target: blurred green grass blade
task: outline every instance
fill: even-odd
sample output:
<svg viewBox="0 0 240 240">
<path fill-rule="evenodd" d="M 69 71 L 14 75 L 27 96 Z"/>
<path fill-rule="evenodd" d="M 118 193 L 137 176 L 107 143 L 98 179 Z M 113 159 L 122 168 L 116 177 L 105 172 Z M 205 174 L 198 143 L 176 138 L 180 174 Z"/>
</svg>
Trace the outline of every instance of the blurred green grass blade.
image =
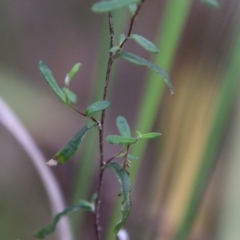
<svg viewBox="0 0 240 240">
<path fill-rule="evenodd" d="M 192 0 L 180 1 L 168 0 L 161 25 L 162 25 L 162 30 L 159 31 L 158 36 L 157 47 L 161 50 L 161 54 L 156 55 L 153 61 L 167 71 L 170 71 L 180 40 L 182 33 L 190 8 Z M 161 102 L 165 88 L 165 83 L 161 81 L 158 81 L 158 76 L 151 72 L 150 71 L 146 78 L 147 80 L 143 92 L 142 102 L 140 104 L 138 116 L 137 118 L 136 129 L 138 129 L 142 132 L 150 132 L 156 118 Z M 133 147 L 134 154 L 138 156 L 142 156 L 146 148 L 147 141 L 141 141 Z M 141 163 L 139 160 L 138 162 L 133 164 L 131 168 L 131 178 L 134 182 Z"/>
<path fill-rule="evenodd" d="M 192 193 L 189 202 L 183 221 L 181 223 L 177 233 L 174 240 L 186 240 L 191 230 L 195 220 L 204 190 L 208 182 L 211 171 L 213 169 L 215 158 L 216 158 L 217 150 L 220 145 L 226 127 L 227 121 L 229 117 L 239 85 L 239 79 L 240 71 L 239 67 L 240 57 L 240 27 L 238 33 L 235 44 L 232 50 L 232 54 L 222 85 L 219 96 L 219 98 L 212 125 L 212 129 L 210 131 L 208 140 L 206 144 L 206 148 L 202 158 L 201 164 L 194 184 L 193 185 Z"/>
<path fill-rule="evenodd" d="M 182 1 L 168 0 L 166 3 L 166 10 L 165 8 L 163 19 L 159 26 L 162 26 L 161 30 L 157 33 L 158 38 L 156 46 L 161 50 L 161 54 L 156 55 L 153 62 L 160 66 L 167 71 L 169 71 L 173 62 L 174 57 L 179 44 L 183 29 L 185 25 L 191 5 L 192 1 L 188 0 Z M 143 132 L 150 132 L 156 118 L 163 94 L 165 88 L 165 84 L 163 81 L 159 81 L 159 76 L 151 72 L 150 71 L 146 79 L 148 79 L 145 84 L 142 100 L 139 107 L 136 128 Z M 134 155 L 142 156 L 146 148 L 147 141 L 140 141 L 135 145 L 131 148 L 134 152 Z M 140 159 L 132 164 L 130 173 L 130 177 L 133 183 L 135 182 L 141 163 Z M 114 227 L 113 223 L 117 221 L 118 215 L 117 211 L 113 211 L 114 213 L 110 222 L 109 228 L 107 233 L 106 240 L 113 240 L 113 234 L 112 232 Z"/>
<path fill-rule="evenodd" d="M 227 239 L 236 240 L 240 239 L 240 230 L 239 226 L 240 218 L 240 193 L 239 188 L 240 174 L 239 176 L 240 162 L 239 160 L 240 152 L 239 144 L 240 140 L 240 87 L 237 94 L 238 95 L 236 108 L 234 108 L 234 119 L 232 128 L 235 131 L 231 133 L 231 137 L 228 142 L 228 149 L 227 152 L 231 153 L 227 155 L 227 162 L 224 171 L 225 175 L 224 176 L 223 188 L 223 193 L 221 197 L 217 225 L 217 233 L 215 239 L 219 240 L 223 240 Z"/>
</svg>

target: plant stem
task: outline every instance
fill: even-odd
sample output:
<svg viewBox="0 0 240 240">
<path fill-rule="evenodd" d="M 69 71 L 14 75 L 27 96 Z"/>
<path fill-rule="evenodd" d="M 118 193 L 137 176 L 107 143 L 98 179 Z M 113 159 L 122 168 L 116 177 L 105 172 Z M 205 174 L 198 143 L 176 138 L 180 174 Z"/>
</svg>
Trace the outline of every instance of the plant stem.
<svg viewBox="0 0 240 240">
<path fill-rule="evenodd" d="M 101 120 L 101 127 L 99 130 L 99 141 L 100 161 L 99 184 L 98 186 L 97 197 L 95 204 L 95 209 L 94 218 L 95 222 L 94 223 L 95 227 L 95 231 L 97 240 L 101 240 L 101 236 L 100 232 L 101 230 L 99 218 L 100 218 L 100 210 L 101 196 L 103 179 L 104 167 L 103 169 L 104 161 L 103 140 L 104 131 L 105 111 L 105 110 L 102 111 Z M 108 88 L 112 66 L 114 59 L 113 53 L 109 52 L 108 64 L 106 74 L 104 90 L 103 96 L 103 100 L 106 100 L 108 91 Z M 114 33 L 113 22 L 112 13 L 110 12 L 109 11 L 108 16 L 110 35 L 110 45 L 109 49 L 113 48 L 114 37 Z"/>
<path fill-rule="evenodd" d="M 119 50 L 120 52 L 127 41 L 128 39 L 128 37 L 130 37 L 132 31 L 133 25 L 138 14 L 141 8 L 141 7 L 145 0 L 142 0 L 140 4 L 138 6 L 133 16 L 132 16 L 129 28 L 128 33 L 126 37 L 122 43 L 119 47 L 119 49 L 115 54 L 115 55 L 119 53 Z"/>
<path fill-rule="evenodd" d="M 101 126 L 99 130 L 99 141 L 100 163 L 100 167 L 99 178 L 97 194 L 97 198 L 95 202 L 94 223 L 95 229 L 96 239 L 99 240 L 101 239 L 101 235 L 100 233 L 101 229 L 100 224 L 100 210 L 101 196 L 104 170 L 106 170 L 102 167 L 106 164 L 104 161 L 103 139 L 104 133 L 105 111 L 105 110 L 102 111 L 101 119 L 100 124 L 101 122 Z M 114 56 L 121 50 L 127 41 L 132 31 L 133 25 L 142 5 L 142 3 L 146 0 L 142 0 L 140 4 L 139 4 L 135 13 L 132 17 L 131 20 L 128 32 L 127 37 L 123 42 L 120 47 L 119 51 L 118 50 L 115 54 L 109 51 L 108 63 L 107 68 L 103 96 L 103 100 L 106 100 L 108 92 L 108 88 L 109 84 L 111 69 L 112 71 L 112 67 L 114 60 Z M 110 36 L 110 43 L 109 50 L 113 47 L 114 41 L 114 33 L 113 20 L 112 13 L 110 12 L 108 13 L 108 17 Z M 111 161 L 114 159 L 110 159 L 109 163 Z"/>
</svg>

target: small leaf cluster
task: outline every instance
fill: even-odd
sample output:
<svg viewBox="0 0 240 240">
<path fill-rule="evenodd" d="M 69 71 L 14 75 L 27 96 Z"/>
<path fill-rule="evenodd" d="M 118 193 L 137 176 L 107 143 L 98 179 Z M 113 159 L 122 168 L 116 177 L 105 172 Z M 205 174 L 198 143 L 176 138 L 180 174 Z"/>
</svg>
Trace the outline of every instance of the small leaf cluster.
<svg viewBox="0 0 240 240">
<path fill-rule="evenodd" d="M 111 144 L 129 145 L 137 143 L 140 139 L 152 139 L 161 136 L 161 134 L 156 132 L 146 133 L 148 134 L 143 134 L 138 131 L 136 133 L 136 137 L 132 137 L 131 134 L 129 126 L 126 119 L 124 117 L 120 116 L 119 116 L 116 121 L 117 125 L 120 135 L 109 135 L 106 140 Z"/>
</svg>

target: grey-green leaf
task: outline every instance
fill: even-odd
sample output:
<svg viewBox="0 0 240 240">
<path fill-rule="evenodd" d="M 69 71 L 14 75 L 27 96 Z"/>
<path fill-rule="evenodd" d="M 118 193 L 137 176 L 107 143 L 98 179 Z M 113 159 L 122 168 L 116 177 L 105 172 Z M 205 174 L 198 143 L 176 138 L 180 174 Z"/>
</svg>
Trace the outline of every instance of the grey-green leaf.
<svg viewBox="0 0 240 240">
<path fill-rule="evenodd" d="M 115 173 L 119 183 L 120 187 L 120 192 L 122 197 L 121 210 L 121 218 L 120 220 L 117 224 L 114 229 L 114 234 L 116 235 L 118 232 L 126 222 L 130 214 L 131 210 L 131 187 L 129 177 L 127 171 L 121 167 L 122 166 L 115 162 L 108 163 L 105 167 L 112 169 Z"/>
<path fill-rule="evenodd" d="M 118 116 L 116 121 L 119 132 L 122 136 L 127 137 L 131 137 L 130 127 L 129 126 L 126 119 L 124 117 L 120 116 Z"/>
<path fill-rule="evenodd" d="M 158 53 L 159 51 L 159 50 L 152 42 L 141 36 L 137 34 L 131 34 L 129 38 L 132 39 L 145 49 L 150 52 L 153 53 Z"/>
<path fill-rule="evenodd" d="M 57 162 L 55 165 L 58 163 L 63 164 L 65 163 L 74 155 L 83 139 L 87 133 L 92 127 L 97 125 L 98 124 L 92 125 L 87 124 L 74 135 L 72 139 L 70 139 L 68 143 L 59 151 L 52 157 L 54 158 L 50 160 L 49 163 L 51 165 L 53 161 Z"/>
<path fill-rule="evenodd" d="M 132 161 L 138 160 L 138 157 L 132 154 L 128 154 L 127 156 L 127 160 L 128 158 L 131 162 Z"/>
<path fill-rule="evenodd" d="M 118 46 L 113 46 L 110 50 L 110 52 L 115 52 L 119 50 L 121 48 Z"/>
<path fill-rule="evenodd" d="M 119 45 L 121 45 L 124 41 L 126 38 L 127 37 L 123 34 L 120 34 L 119 41 Z"/>
<path fill-rule="evenodd" d="M 103 13 L 111 11 L 124 7 L 128 6 L 130 4 L 134 3 L 138 3 L 141 1 L 139 0 L 112 0 L 110 1 L 101 1 L 96 3 L 92 5 L 92 11 L 99 13 Z"/>
<path fill-rule="evenodd" d="M 134 144 L 138 141 L 135 138 L 127 137 L 116 135 L 110 135 L 105 139 L 111 144 Z"/>
<path fill-rule="evenodd" d="M 92 212 L 94 212 L 94 203 L 89 202 L 82 200 L 78 203 L 67 208 L 63 211 L 55 216 L 52 222 L 48 225 L 44 227 L 40 230 L 35 233 L 34 236 L 37 238 L 42 239 L 46 237 L 48 235 L 55 231 L 56 226 L 61 219 L 62 218 L 74 212 L 81 210 L 86 210 Z"/>
<path fill-rule="evenodd" d="M 65 95 L 61 89 L 58 85 L 56 81 L 53 76 L 52 72 L 51 71 L 42 60 L 41 62 L 40 60 L 39 65 L 39 69 L 43 77 L 47 83 L 50 87 L 61 100 L 62 102 L 66 104 L 66 100 Z"/>
<path fill-rule="evenodd" d="M 133 3 L 128 6 L 131 14 L 133 17 L 137 9 L 137 4 L 135 3 Z"/>
<path fill-rule="evenodd" d="M 64 92 L 66 99 L 66 101 L 68 101 L 72 103 L 76 103 L 77 99 L 77 97 L 75 93 L 74 93 L 69 89 L 65 87 L 64 86 L 63 91 Z"/>
<path fill-rule="evenodd" d="M 110 105 L 110 102 L 105 100 L 103 101 L 99 101 L 94 103 L 87 107 L 86 111 L 85 109 L 85 113 L 88 117 L 90 116 L 94 113 L 105 109 Z"/>
<path fill-rule="evenodd" d="M 214 8 L 219 7 L 219 4 L 217 0 L 202 0 L 202 2 L 212 7 L 216 7 Z"/>
<path fill-rule="evenodd" d="M 163 69 L 151 62 L 147 61 L 147 60 L 133 54 L 128 52 L 120 52 L 114 57 L 117 58 L 122 58 L 128 61 L 137 65 L 143 66 L 147 66 L 148 67 L 162 76 L 169 88 L 172 95 L 173 95 L 174 91 L 173 92 L 173 87 L 170 80 L 169 76 Z"/>
<path fill-rule="evenodd" d="M 156 138 L 161 136 L 161 133 L 155 132 L 150 132 L 152 133 L 141 134 L 141 138 L 144 139 L 151 139 Z"/>
</svg>

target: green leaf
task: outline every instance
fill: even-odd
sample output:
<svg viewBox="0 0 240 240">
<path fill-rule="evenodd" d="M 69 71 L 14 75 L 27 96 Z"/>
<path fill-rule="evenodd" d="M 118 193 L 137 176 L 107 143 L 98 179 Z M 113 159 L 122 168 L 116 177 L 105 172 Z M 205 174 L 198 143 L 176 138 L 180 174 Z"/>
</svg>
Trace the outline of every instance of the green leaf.
<svg viewBox="0 0 240 240">
<path fill-rule="evenodd" d="M 70 81 L 75 75 L 79 70 L 81 66 L 81 63 L 76 63 L 72 68 L 67 75 L 65 79 L 65 85 L 68 86 L 70 82 Z"/>
<path fill-rule="evenodd" d="M 132 39 L 145 49 L 150 52 L 153 53 L 158 53 L 159 51 L 159 50 L 152 42 L 141 36 L 137 34 L 131 34 L 129 38 Z"/>
<path fill-rule="evenodd" d="M 162 135 L 161 133 L 155 132 L 150 132 L 152 133 L 141 134 L 141 138 L 144 139 L 151 139 L 156 138 Z"/>
<path fill-rule="evenodd" d="M 147 66 L 148 67 L 154 71 L 156 72 L 163 77 L 171 92 L 172 95 L 174 93 L 173 89 L 169 76 L 163 69 L 152 63 L 148 61 L 147 60 L 133 54 L 128 52 L 120 52 L 114 57 L 117 58 L 122 58 L 128 61 L 137 65 L 143 66 Z"/>
<path fill-rule="evenodd" d="M 111 11 L 124 7 L 128 6 L 130 4 L 134 3 L 138 3 L 141 1 L 139 0 L 112 0 L 110 1 L 101 1 L 96 3 L 92 5 L 92 11 L 99 13 L 103 13 Z"/>
<path fill-rule="evenodd" d="M 119 45 L 121 45 L 124 41 L 126 38 L 124 34 L 121 34 L 119 38 Z"/>
<path fill-rule="evenodd" d="M 138 141 L 135 138 L 127 137 L 116 135 L 110 135 L 105 139 L 111 144 L 134 144 Z"/>
<path fill-rule="evenodd" d="M 61 100 L 62 102 L 66 104 L 66 100 L 65 95 L 61 89 L 58 85 L 56 81 L 53 76 L 52 72 L 51 71 L 42 60 L 41 62 L 40 60 L 39 65 L 39 69 L 43 77 L 47 83 L 50 87 Z"/>
<path fill-rule="evenodd" d="M 96 124 L 94 125 L 90 124 L 92 125 L 86 124 L 81 130 L 77 132 L 69 142 L 59 151 L 58 151 L 48 163 L 50 165 L 57 165 L 57 163 L 63 164 L 65 163 L 74 155 L 78 148 L 81 142 L 87 133 L 92 127 L 98 125 Z"/>
<path fill-rule="evenodd" d="M 56 226 L 61 219 L 62 218 L 74 212 L 81 210 L 86 210 L 92 212 L 94 212 L 94 203 L 82 200 L 78 203 L 67 208 L 63 211 L 55 216 L 52 222 L 48 225 L 44 227 L 40 230 L 35 233 L 34 236 L 37 238 L 42 239 L 46 237 L 48 235 L 55 231 Z"/>
<path fill-rule="evenodd" d="M 202 2 L 212 7 L 216 7 L 214 8 L 219 7 L 219 4 L 217 0 L 202 0 Z"/>
<path fill-rule="evenodd" d="M 90 116 L 94 113 L 105 109 L 110 105 L 110 102 L 105 100 L 103 101 L 99 101 L 94 103 L 87 107 L 86 111 L 85 109 L 85 113 L 88 117 Z"/>
<path fill-rule="evenodd" d="M 131 162 L 132 161 L 138 160 L 138 157 L 132 154 L 128 154 L 127 156 L 127 160 L 128 158 Z"/>
<path fill-rule="evenodd" d="M 126 119 L 124 117 L 120 116 L 118 116 L 117 119 L 117 126 L 120 134 L 125 137 L 131 137 L 131 134 L 129 126 Z"/>
<path fill-rule="evenodd" d="M 133 17 L 137 9 L 137 4 L 135 3 L 133 3 L 128 6 L 131 14 Z"/>
<path fill-rule="evenodd" d="M 115 52 L 121 48 L 119 46 L 115 46 L 111 48 L 110 51 L 111 52 Z"/>
<path fill-rule="evenodd" d="M 115 162 L 112 162 L 108 164 L 104 167 L 112 169 L 115 173 L 119 183 L 120 187 L 120 192 L 122 197 L 121 212 L 121 218 L 117 225 L 115 226 L 114 231 L 115 236 L 118 232 L 126 222 L 130 214 L 131 210 L 131 188 L 128 174 L 126 170 L 122 168 L 119 164 Z"/>
<path fill-rule="evenodd" d="M 76 103 L 77 99 L 77 97 L 75 93 L 74 93 L 69 89 L 65 87 L 64 86 L 63 91 L 64 92 L 66 99 L 66 101 L 68 101 L 72 103 Z"/>
</svg>

